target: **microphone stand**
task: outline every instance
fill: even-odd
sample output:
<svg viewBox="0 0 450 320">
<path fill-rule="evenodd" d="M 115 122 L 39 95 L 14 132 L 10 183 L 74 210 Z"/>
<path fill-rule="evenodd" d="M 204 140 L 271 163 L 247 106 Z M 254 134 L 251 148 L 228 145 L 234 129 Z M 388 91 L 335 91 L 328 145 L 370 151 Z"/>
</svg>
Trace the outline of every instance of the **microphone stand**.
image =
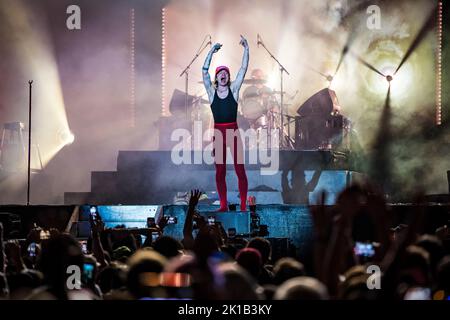
<svg viewBox="0 0 450 320">
<path fill-rule="evenodd" d="M 31 79 L 29 82 L 28 80 L 29 88 L 29 103 L 28 134 L 28 152 L 27 173 L 27 206 L 30 205 L 30 193 L 31 163 L 31 128 L 32 118 L 31 120 L 32 114 L 32 85 L 33 81 Z"/>
<path fill-rule="evenodd" d="M 189 74 L 190 68 L 191 66 L 204 50 L 208 45 L 211 45 L 211 41 L 210 41 L 205 45 L 202 47 L 204 40 L 200 48 L 197 52 L 194 57 L 188 65 L 182 72 L 179 76 L 180 77 L 184 75 L 185 75 L 185 114 L 187 120 L 188 118 L 188 96 L 189 78 Z"/>
<path fill-rule="evenodd" d="M 267 52 L 272 59 L 278 64 L 280 71 L 280 88 L 281 86 L 280 95 L 280 101 L 281 107 L 280 105 L 281 121 L 281 131 L 280 138 L 281 140 L 280 147 L 282 147 L 285 145 L 284 142 L 284 104 L 283 79 L 283 75 L 284 71 L 287 75 L 291 75 L 290 74 L 286 69 L 279 61 L 267 48 L 263 42 L 261 37 L 258 34 L 258 44 L 260 44 Z"/>
</svg>

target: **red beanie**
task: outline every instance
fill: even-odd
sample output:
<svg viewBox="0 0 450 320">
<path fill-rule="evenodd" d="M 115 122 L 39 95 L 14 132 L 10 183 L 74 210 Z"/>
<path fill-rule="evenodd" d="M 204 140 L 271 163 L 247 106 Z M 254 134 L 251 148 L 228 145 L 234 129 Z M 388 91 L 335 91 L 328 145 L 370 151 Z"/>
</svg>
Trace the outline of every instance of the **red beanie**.
<svg viewBox="0 0 450 320">
<path fill-rule="evenodd" d="M 223 70 L 226 70 L 230 76 L 230 71 L 228 67 L 226 66 L 220 66 L 216 68 L 215 73 L 215 78 L 219 72 Z"/>
</svg>

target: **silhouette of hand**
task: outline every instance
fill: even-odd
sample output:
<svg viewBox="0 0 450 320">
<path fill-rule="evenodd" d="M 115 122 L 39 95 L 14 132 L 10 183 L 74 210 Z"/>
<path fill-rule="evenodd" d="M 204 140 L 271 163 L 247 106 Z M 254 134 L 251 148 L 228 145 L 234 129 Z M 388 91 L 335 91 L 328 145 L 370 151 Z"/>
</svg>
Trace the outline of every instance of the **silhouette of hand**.
<svg viewBox="0 0 450 320">
<path fill-rule="evenodd" d="M 200 197 L 202 193 L 200 190 L 196 189 L 192 190 L 191 190 L 189 202 L 189 206 L 192 207 L 196 207 L 200 198 Z"/>
<path fill-rule="evenodd" d="M 162 230 L 167 226 L 169 218 L 168 216 L 163 216 L 158 223 L 158 227 Z"/>
</svg>

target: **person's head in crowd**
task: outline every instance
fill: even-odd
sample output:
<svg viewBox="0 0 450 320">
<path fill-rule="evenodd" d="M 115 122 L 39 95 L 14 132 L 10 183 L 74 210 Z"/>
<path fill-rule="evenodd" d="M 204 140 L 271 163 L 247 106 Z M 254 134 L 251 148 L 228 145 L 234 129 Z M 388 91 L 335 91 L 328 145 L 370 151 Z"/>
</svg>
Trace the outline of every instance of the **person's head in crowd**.
<svg viewBox="0 0 450 320">
<path fill-rule="evenodd" d="M 122 289 L 125 285 L 126 275 L 128 269 L 126 264 L 119 262 L 113 262 L 100 271 L 98 277 L 98 283 L 103 294 L 107 294 L 114 290 Z"/>
<path fill-rule="evenodd" d="M 127 259 L 132 255 L 132 251 L 126 246 L 121 246 L 113 250 L 112 255 L 112 259 L 123 263 L 126 263 Z"/>
<path fill-rule="evenodd" d="M 288 280 L 278 287 L 276 291 L 274 296 L 274 300 L 328 300 L 329 298 L 328 291 L 325 285 L 315 278 L 302 276 L 304 277 L 298 277 Z"/>
<path fill-rule="evenodd" d="M 42 273 L 36 270 L 30 269 L 25 269 L 18 273 L 12 273 L 7 276 L 7 280 L 9 288 L 10 295 L 10 299 L 23 299 L 30 295 L 31 291 L 37 288 L 43 284 L 44 277 Z"/>
<path fill-rule="evenodd" d="M 262 293 L 263 293 L 262 288 L 259 288 L 257 284 L 250 274 L 236 263 L 223 263 L 218 266 L 219 271 L 222 275 L 224 280 L 222 290 L 221 289 L 223 300 L 259 300 L 263 298 Z"/>
<path fill-rule="evenodd" d="M 431 272 L 435 277 L 437 265 L 445 255 L 445 251 L 442 243 L 436 236 L 427 234 L 419 237 L 415 244 L 417 246 L 422 248 L 427 251 L 429 255 Z"/>
<path fill-rule="evenodd" d="M 221 246 L 220 250 L 224 253 L 227 254 L 230 259 L 234 260 L 238 251 L 238 249 L 232 244 L 228 244 Z"/>
<path fill-rule="evenodd" d="M 183 248 L 180 242 L 173 238 L 168 236 L 163 236 L 159 238 L 152 244 L 152 246 L 155 251 L 159 252 L 162 255 L 169 259 L 177 256 L 180 255 Z"/>
<path fill-rule="evenodd" d="M 44 276 L 44 282 L 49 288 L 49 293 L 53 295 L 58 299 L 67 299 L 67 291 L 72 288 L 67 288 L 67 271 L 69 266 L 77 266 L 82 272 L 84 259 L 79 243 L 71 235 L 62 233 L 55 236 L 50 237 L 50 239 L 43 241 L 42 246 L 41 256 L 39 264 L 41 270 Z"/>
<path fill-rule="evenodd" d="M 160 284 L 160 275 L 163 271 L 167 261 L 167 259 L 156 251 L 147 249 L 141 249 L 132 255 L 128 260 L 129 269 L 126 282 L 130 294 L 137 299 L 144 298 L 165 297 L 165 293 Z"/>
<path fill-rule="evenodd" d="M 138 246 L 136 238 L 132 233 L 118 233 L 114 235 L 113 240 L 113 249 L 115 249 L 124 246 L 130 249 L 133 254 L 138 248 Z"/>
<path fill-rule="evenodd" d="M 248 272 L 252 276 L 257 279 L 261 271 L 262 266 L 262 260 L 261 253 L 257 250 L 253 248 L 244 248 L 237 253 L 236 258 L 236 262 Z"/>
<path fill-rule="evenodd" d="M 356 265 L 345 272 L 343 276 L 343 281 L 339 285 L 338 298 L 344 300 L 373 300 L 377 298 L 377 290 L 370 290 L 367 285 L 368 278 L 371 274 L 367 274 L 367 269 L 368 265 Z M 381 282 L 381 274 L 378 279 L 375 280 Z"/>
<path fill-rule="evenodd" d="M 217 287 L 221 282 L 220 277 L 218 274 L 216 264 L 212 263 L 203 263 L 199 264 L 199 261 L 193 253 L 189 252 L 190 254 L 180 255 L 170 260 L 166 266 L 164 272 L 182 274 L 184 279 L 189 278 L 190 285 L 187 287 L 181 288 L 177 291 L 171 290 L 172 297 L 181 298 L 188 298 L 189 293 L 194 300 L 216 300 L 222 297 L 220 292 Z"/>
<path fill-rule="evenodd" d="M 263 295 L 264 299 L 269 301 L 272 300 L 278 287 L 279 286 L 277 286 L 273 284 L 266 284 L 262 286 L 263 291 Z"/>
<path fill-rule="evenodd" d="M 437 273 L 436 277 L 437 283 L 437 288 L 444 291 L 446 295 L 446 297 L 450 297 L 450 255 L 447 255 L 438 263 L 437 268 Z"/>
<path fill-rule="evenodd" d="M 289 257 L 285 257 L 278 260 L 274 267 L 274 284 L 279 285 L 288 280 L 292 278 L 301 276 L 305 276 L 305 272 L 304 267 L 302 263 L 294 259 Z"/>
<path fill-rule="evenodd" d="M 267 264 L 269 261 L 271 257 L 271 253 L 272 249 L 271 244 L 268 240 L 261 237 L 256 237 L 252 239 L 251 239 L 247 245 L 248 248 L 253 248 L 259 251 L 261 255 L 263 265 Z"/>
<path fill-rule="evenodd" d="M 429 254 L 425 250 L 420 247 L 412 245 L 407 247 L 404 255 L 401 261 L 400 266 L 400 273 L 399 284 L 401 288 L 400 296 L 402 292 L 410 287 L 429 287 L 431 283 L 430 263 Z"/>
<path fill-rule="evenodd" d="M 214 253 L 220 250 L 220 245 L 217 239 L 218 235 L 214 233 L 217 231 L 211 226 L 208 225 L 200 229 L 194 241 L 194 245 L 193 250 L 199 263 L 202 264 L 206 263 L 209 257 Z"/>
</svg>

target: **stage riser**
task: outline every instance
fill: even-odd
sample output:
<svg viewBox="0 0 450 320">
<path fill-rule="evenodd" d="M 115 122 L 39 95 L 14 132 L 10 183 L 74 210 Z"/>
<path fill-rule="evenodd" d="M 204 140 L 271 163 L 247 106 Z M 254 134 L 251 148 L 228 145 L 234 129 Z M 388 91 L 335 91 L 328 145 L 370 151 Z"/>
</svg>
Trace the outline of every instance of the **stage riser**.
<svg viewBox="0 0 450 320">
<path fill-rule="evenodd" d="M 329 151 L 293 151 L 277 150 L 278 155 L 279 165 L 278 170 L 291 170 L 295 167 L 301 167 L 305 170 L 332 169 L 350 170 L 350 165 L 348 162 L 338 161 L 333 157 L 333 153 Z M 119 151 L 117 163 L 117 171 L 124 171 L 128 172 L 137 171 L 152 171 L 164 168 L 176 169 L 179 165 L 175 164 L 172 158 L 172 153 L 169 151 Z M 203 161 L 199 164 L 194 164 L 194 159 L 203 159 L 202 152 L 189 152 L 190 163 L 184 163 L 181 165 L 189 167 L 189 169 L 199 168 L 202 170 L 214 170 L 214 164 L 208 164 Z M 258 160 L 257 164 L 250 163 L 251 158 L 248 152 L 245 153 L 246 167 L 250 170 L 259 170 L 262 166 L 259 160 L 259 154 L 257 154 Z M 275 156 L 269 156 L 275 161 Z"/>
<path fill-rule="evenodd" d="M 81 204 L 85 203 L 100 204 L 172 204 L 177 192 L 186 192 L 194 188 L 210 193 L 216 191 L 215 168 L 214 164 L 174 164 L 171 151 L 120 151 L 118 156 L 116 172 L 91 172 L 91 192 L 76 193 L 72 192 L 65 193 L 65 204 Z M 269 175 L 262 175 L 261 164 L 246 164 L 246 169 L 249 188 L 249 195 L 256 195 L 258 204 L 300 204 L 315 203 L 318 194 L 324 189 L 328 194 L 327 204 L 334 204 L 337 195 L 353 180 L 361 174 L 349 170 L 351 165 L 331 151 L 290 151 L 278 150 L 278 165 L 274 167 L 275 174 Z M 234 167 L 231 163 L 227 168 L 226 180 L 231 202 L 239 202 L 234 193 L 239 192 L 237 177 L 234 171 Z M 317 184 L 309 188 L 312 192 L 306 191 L 306 185 L 316 172 L 321 174 Z M 283 189 L 283 179 L 286 175 L 291 187 Z M 190 152 L 192 162 L 200 152 Z M 250 159 L 247 152 L 246 159 Z M 264 194 L 260 192 L 271 192 Z"/>
<path fill-rule="evenodd" d="M 165 169 L 155 172 L 144 172 L 123 174 L 119 172 L 92 172 L 92 195 L 87 194 L 88 198 L 82 198 L 83 202 L 76 202 L 75 197 L 71 199 L 72 194 L 66 193 L 66 203 L 82 203 L 86 202 L 119 204 L 154 203 L 158 204 L 171 203 L 177 192 L 185 192 L 193 188 L 198 188 L 206 192 L 212 192 L 216 190 L 215 171 L 190 170 L 186 167 L 180 166 L 176 172 Z M 349 171 L 308 171 L 296 172 L 295 182 L 292 181 L 292 172 L 287 173 L 287 179 L 290 189 L 294 183 L 294 191 L 283 190 L 283 173 L 280 172 L 274 175 L 266 176 L 261 175 L 259 171 L 247 170 L 247 175 L 249 187 L 249 195 L 258 195 L 257 202 L 263 204 L 279 204 L 288 203 L 303 204 L 307 203 L 316 204 L 323 189 L 328 195 L 326 204 L 330 205 L 334 204 L 338 194 L 353 181 L 363 179 L 361 174 Z M 230 193 L 229 201 L 234 203 L 238 200 L 232 195 L 238 191 L 238 180 L 234 170 L 229 170 L 226 176 L 227 188 Z M 313 186 L 313 191 L 308 193 L 305 189 L 307 183 L 311 181 L 315 173 L 319 174 L 317 185 Z M 92 197 L 96 193 L 98 198 Z"/>
</svg>

